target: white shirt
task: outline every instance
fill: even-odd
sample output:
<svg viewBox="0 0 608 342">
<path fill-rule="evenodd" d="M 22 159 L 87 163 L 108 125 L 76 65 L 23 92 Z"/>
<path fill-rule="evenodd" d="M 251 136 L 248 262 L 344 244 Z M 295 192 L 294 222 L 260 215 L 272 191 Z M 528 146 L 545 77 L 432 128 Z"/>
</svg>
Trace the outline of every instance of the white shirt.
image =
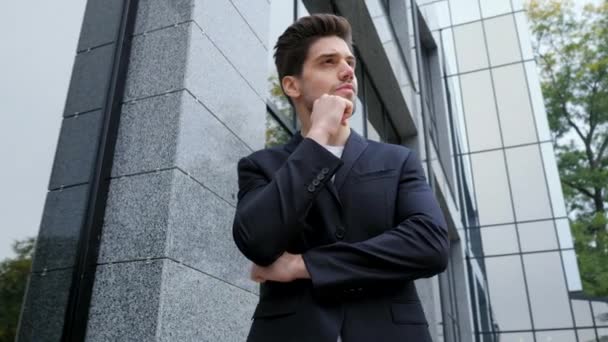
<svg viewBox="0 0 608 342">
<path fill-rule="evenodd" d="M 341 158 L 342 154 L 343 154 L 344 146 L 325 145 L 321 145 L 338 158 Z M 334 181 L 335 177 L 335 175 L 334 175 L 331 180 Z"/>
</svg>

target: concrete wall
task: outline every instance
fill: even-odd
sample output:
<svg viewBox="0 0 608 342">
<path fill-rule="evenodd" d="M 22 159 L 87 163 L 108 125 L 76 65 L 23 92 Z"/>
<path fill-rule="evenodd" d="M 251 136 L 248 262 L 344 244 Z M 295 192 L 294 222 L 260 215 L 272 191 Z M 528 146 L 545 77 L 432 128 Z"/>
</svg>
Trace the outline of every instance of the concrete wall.
<svg viewBox="0 0 608 342">
<path fill-rule="evenodd" d="M 236 164 L 239 158 L 264 146 L 268 2 L 237 0 L 198 1 L 190 0 L 140 0 L 138 10 L 114 160 L 87 330 L 87 341 L 126 340 L 166 341 L 243 341 L 247 334 L 253 309 L 257 301 L 257 287 L 248 278 L 248 263 L 232 243 L 231 228 L 236 202 Z M 35 258 L 35 262 L 21 322 L 20 341 L 59 340 L 72 273 L 77 240 L 86 202 L 86 191 L 101 121 L 101 112 L 111 61 L 112 39 L 119 21 L 122 0 L 89 0 L 83 26 L 69 94 Z"/>
</svg>

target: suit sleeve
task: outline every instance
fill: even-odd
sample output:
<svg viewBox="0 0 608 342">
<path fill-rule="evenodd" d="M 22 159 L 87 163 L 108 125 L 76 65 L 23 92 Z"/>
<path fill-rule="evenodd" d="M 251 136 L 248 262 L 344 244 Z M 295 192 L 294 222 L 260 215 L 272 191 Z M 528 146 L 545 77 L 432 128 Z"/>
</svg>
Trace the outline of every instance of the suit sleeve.
<svg viewBox="0 0 608 342">
<path fill-rule="evenodd" d="M 241 159 L 238 164 L 239 189 L 237 206 L 233 226 L 233 238 L 240 251 L 250 260 L 258 265 L 267 266 L 276 260 L 285 250 L 290 240 L 299 234 L 305 217 L 318 193 L 331 178 L 343 162 L 312 139 L 304 138 L 281 168 L 277 170 L 270 180 L 251 156 Z"/>
<path fill-rule="evenodd" d="M 365 241 L 354 243 L 339 242 L 310 249 L 303 254 L 305 264 L 312 279 L 313 287 L 319 292 L 338 290 L 364 290 L 368 286 L 375 286 L 432 276 L 443 271 L 447 265 L 449 242 L 446 223 L 438 204 L 427 182 L 419 160 L 412 150 L 402 168 L 399 185 L 396 208 L 399 224 L 388 231 Z"/>
</svg>

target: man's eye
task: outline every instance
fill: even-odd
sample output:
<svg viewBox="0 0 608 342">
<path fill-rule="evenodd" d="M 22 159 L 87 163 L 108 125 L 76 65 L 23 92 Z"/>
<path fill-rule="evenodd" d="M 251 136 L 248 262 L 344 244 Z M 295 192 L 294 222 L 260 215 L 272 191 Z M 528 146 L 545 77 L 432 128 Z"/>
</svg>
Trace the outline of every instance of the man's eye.
<svg viewBox="0 0 608 342">
<path fill-rule="evenodd" d="M 327 59 L 323 62 L 326 63 L 333 63 L 333 59 Z"/>
</svg>

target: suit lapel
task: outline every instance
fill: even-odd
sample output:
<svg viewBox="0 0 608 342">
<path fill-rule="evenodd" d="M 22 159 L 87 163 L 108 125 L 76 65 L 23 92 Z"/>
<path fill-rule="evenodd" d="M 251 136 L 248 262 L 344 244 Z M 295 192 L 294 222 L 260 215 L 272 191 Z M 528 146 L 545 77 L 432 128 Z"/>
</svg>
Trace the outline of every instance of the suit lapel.
<svg viewBox="0 0 608 342">
<path fill-rule="evenodd" d="M 328 182 L 326 183 L 326 187 L 340 206 L 341 205 L 339 193 L 345 181 L 353 166 L 369 143 L 355 131 L 351 128 L 351 132 L 345 146 L 342 157 L 344 163 L 338 170 L 335 177 L 334 183 Z M 290 154 L 294 151 L 303 139 L 300 131 L 297 131 L 288 142 L 285 146 L 286 151 Z"/>
<path fill-rule="evenodd" d="M 368 144 L 366 140 L 353 130 L 351 128 L 351 132 L 345 146 L 342 157 L 344 164 L 341 166 L 336 174 L 335 182 L 335 187 L 339 193 L 344 184 L 346 179 L 352 168 L 363 152 Z"/>
</svg>

